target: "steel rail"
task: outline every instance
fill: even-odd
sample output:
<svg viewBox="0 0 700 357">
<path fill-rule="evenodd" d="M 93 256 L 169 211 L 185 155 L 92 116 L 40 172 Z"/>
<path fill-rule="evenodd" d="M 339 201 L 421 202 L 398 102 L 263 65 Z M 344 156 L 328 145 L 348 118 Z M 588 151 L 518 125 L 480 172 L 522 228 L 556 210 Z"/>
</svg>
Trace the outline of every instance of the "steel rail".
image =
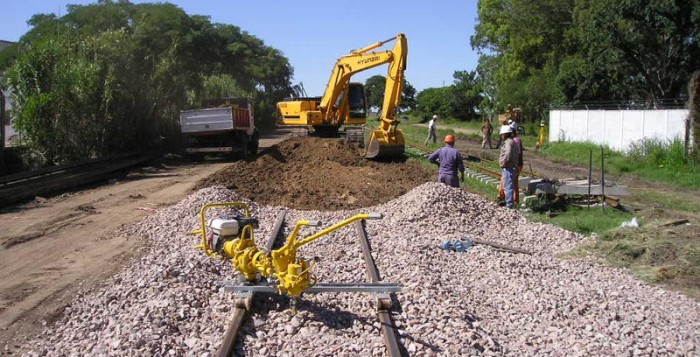
<svg viewBox="0 0 700 357">
<path fill-rule="evenodd" d="M 33 175 L 16 176 L 12 179 L 6 179 L 0 186 L 0 207 L 12 204 L 41 195 L 68 190 L 113 177 L 114 173 L 139 165 L 151 159 L 149 156 L 135 156 L 131 155 L 113 159 L 97 160 L 50 172 L 44 172 Z"/>
<path fill-rule="evenodd" d="M 134 153 L 128 153 L 126 154 L 109 156 L 109 157 L 89 159 L 52 167 L 41 168 L 41 169 L 31 171 L 27 171 L 9 175 L 0 176 L 0 185 L 21 181 L 51 174 L 61 171 L 71 170 L 80 167 L 112 162 L 116 160 L 138 156 Z"/>
<path fill-rule="evenodd" d="M 391 314 L 391 299 L 389 294 L 377 294 L 377 315 L 380 322 L 381 329 L 389 357 L 406 356 L 407 352 L 400 345 L 398 341 L 398 329 L 394 323 Z M 367 238 L 362 221 L 355 221 L 354 223 L 358 238 L 360 242 L 367 270 L 366 271 L 371 283 L 377 283 L 381 280 L 373 257 L 372 256 L 368 238 Z"/>
<path fill-rule="evenodd" d="M 224 336 L 222 343 L 216 354 L 219 357 L 228 357 L 232 355 L 233 349 L 240 329 L 245 319 L 245 315 L 252 305 L 252 301 L 254 294 L 250 293 L 243 297 L 239 295 L 236 298 L 235 305 L 235 309 L 233 313 L 233 317 Z M 286 214 L 286 210 L 282 210 L 278 215 L 272 231 L 267 243 L 266 247 L 270 252 L 281 232 Z"/>
<path fill-rule="evenodd" d="M 482 166 L 471 163 L 466 165 L 469 167 L 475 169 L 491 176 L 495 178 L 500 179 L 502 174 L 498 172 Z"/>
<path fill-rule="evenodd" d="M 386 294 L 394 292 L 400 292 L 401 288 L 398 284 L 390 283 L 318 283 L 303 290 L 303 294 L 314 293 L 339 292 L 362 292 L 380 294 Z M 251 285 L 241 285 L 236 282 L 226 282 L 222 284 L 225 291 L 230 291 L 238 293 L 256 293 L 260 292 L 267 293 L 278 293 L 278 286 L 266 283 Z"/>
<path fill-rule="evenodd" d="M 478 165 L 473 162 L 463 159 L 465 165 L 500 179 L 501 173 L 498 172 L 480 165 Z M 413 143 L 407 143 L 406 145 L 413 148 L 418 150 L 424 154 L 427 154 L 431 153 L 431 149 L 421 145 Z M 533 178 L 538 177 L 534 172 L 523 169 L 521 172 L 521 175 L 526 175 Z M 485 163 L 496 163 L 496 161 L 488 159 L 481 157 L 477 158 Z"/>
</svg>

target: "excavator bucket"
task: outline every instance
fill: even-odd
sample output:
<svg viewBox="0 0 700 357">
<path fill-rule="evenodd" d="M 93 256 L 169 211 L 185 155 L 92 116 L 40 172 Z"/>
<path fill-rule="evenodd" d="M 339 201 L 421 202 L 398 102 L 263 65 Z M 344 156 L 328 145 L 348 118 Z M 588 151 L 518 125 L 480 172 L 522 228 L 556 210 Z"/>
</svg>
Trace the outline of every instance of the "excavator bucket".
<svg viewBox="0 0 700 357">
<path fill-rule="evenodd" d="M 401 130 L 395 130 L 391 132 L 387 132 L 378 129 L 371 133 L 365 157 L 369 159 L 390 159 L 403 157 L 404 153 L 405 145 L 403 133 Z"/>
</svg>

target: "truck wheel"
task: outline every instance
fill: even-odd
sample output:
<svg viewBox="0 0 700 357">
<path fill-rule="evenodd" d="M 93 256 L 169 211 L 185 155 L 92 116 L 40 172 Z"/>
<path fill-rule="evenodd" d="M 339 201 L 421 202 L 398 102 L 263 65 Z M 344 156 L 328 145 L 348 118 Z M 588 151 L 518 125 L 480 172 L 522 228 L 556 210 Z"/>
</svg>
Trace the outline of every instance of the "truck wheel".
<svg viewBox="0 0 700 357">
<path fill-rule="evenodd" d="M 257 130 L 258 129 L 256 129 L 250 140 L 249 146 L 249 150 L 252 155 L 255 156 L 257 155 L 259 147 L 259 134 Z"/>
<path fill-rule="evenodd" d="M 243 133 L 241 136 L 241 153 L 240 155 L 241 159 L 246 160 L 248 159 L 250 155 L 249 150 L 249 140 L 248 136 Z"/>
</svg>

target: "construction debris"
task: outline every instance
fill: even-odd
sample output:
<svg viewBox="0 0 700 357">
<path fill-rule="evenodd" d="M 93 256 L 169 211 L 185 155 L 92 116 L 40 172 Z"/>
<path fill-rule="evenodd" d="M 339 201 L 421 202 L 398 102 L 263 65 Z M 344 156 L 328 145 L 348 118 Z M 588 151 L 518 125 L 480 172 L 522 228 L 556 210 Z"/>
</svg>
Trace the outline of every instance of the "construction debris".
<svg viewBox="0 0 700 357">
<path fill-rule="evenodd" d="M 568 195 L 582 195 L 600 196 L 604 195 L 619 196 L 627 196 L 630 194 L 628 189 L 624 186 L 617 185 L 612 182 L 606 181 L 604 186 L 599 183 L 592 183 L 589 185 L 589 180 L 579 180 L 567 179 L 554 181 L 546 179 L 538 179 L 530 181 L 527 185 L 526 195 L 535 194 Z"/>
</svg>

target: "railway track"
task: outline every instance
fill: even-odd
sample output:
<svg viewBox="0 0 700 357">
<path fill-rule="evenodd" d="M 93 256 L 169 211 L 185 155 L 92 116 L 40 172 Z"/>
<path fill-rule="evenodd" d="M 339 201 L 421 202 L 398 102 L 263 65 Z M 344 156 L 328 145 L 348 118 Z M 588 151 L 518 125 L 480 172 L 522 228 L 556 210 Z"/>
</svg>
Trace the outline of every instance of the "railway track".
<svg viewBox="0 0 700 357">
<path fill-rule="evenodd" d="M 227 357 L 232 355 L 234 346 L 241 327 L 248 311 L 252 305 L 254 294 L 249 294 L 248 296 L 235 299 L 235 306 L 232 319 L 225 334 L 221 345 L 218 350 L 216 355 L 219 357 Z M 268 252 L 272 250 L 278 239 L 283 228 L 286 215 L 286 210 L 279 213 L 272 230 L 269 238 L 266 244 L 266 248 Z"/>
<path fill-rule="evenodd" d="M 12 175 L 0 177 L 0 207 L 16 203 L 39 196 L 71 189 L 113 177 L 115 173 L 151 160 L 149 156 L 141 156 L 134 154 L 128 154 L 100 159 L 87 160 L 72 164 Z"/>
<path fill-rule="evenodd" d="M 496 161 L 478 157 L 470 156 L 466 159 L 462 159 L 465 165 L 465 174 L 469 177 L 490 184 L 498 185 L 502 174 L 497 170 L 498 165 Z M 429 154 L 433 152 L 431 149 L 419 144 L 411 143 L 407 143 L 406 145 L 415 149 L 424 154 Z M 520 173 L 524 176 L 520 178 L 521 182 L 538 176 L 530 170 L 524 170 Z"/>
<path fill-rule="evenodd" d="M 392 307 L 392 299 L 390 293 L 375 293 L 375 306 L 388 356 L 395 357 L 408 355 L 404 347 L 399 342 L 398 335 L 398 329 L 394 323 L 391 313 Z M 249 292 L 243 294 L 239 292 L 235 302 L 235 309 L 230 323 L 225 334 L 221 345 L 216 354 L 219 357 L 227 357 L 232 356 L 235 344 L 241 328 L 257 294 L 252 288 Z M 380 276 L 371 252 L 370 244 L 365 232 L 363 221 L 355 221 L 354 225 L 358 239 L 362 249 L 368 279 L 374 288 L 387 289 L 382 285 Z M 366 292 L 373 287 L 361 284 L 319 284 L 308 289 L 308 292 L 339 291 L 351 291 Z M 282 211 L 278 216 L 266 246 L 267 251 L 271 251 L 275 245 L 283 227 L 286 211 Z"/>
</svg>

